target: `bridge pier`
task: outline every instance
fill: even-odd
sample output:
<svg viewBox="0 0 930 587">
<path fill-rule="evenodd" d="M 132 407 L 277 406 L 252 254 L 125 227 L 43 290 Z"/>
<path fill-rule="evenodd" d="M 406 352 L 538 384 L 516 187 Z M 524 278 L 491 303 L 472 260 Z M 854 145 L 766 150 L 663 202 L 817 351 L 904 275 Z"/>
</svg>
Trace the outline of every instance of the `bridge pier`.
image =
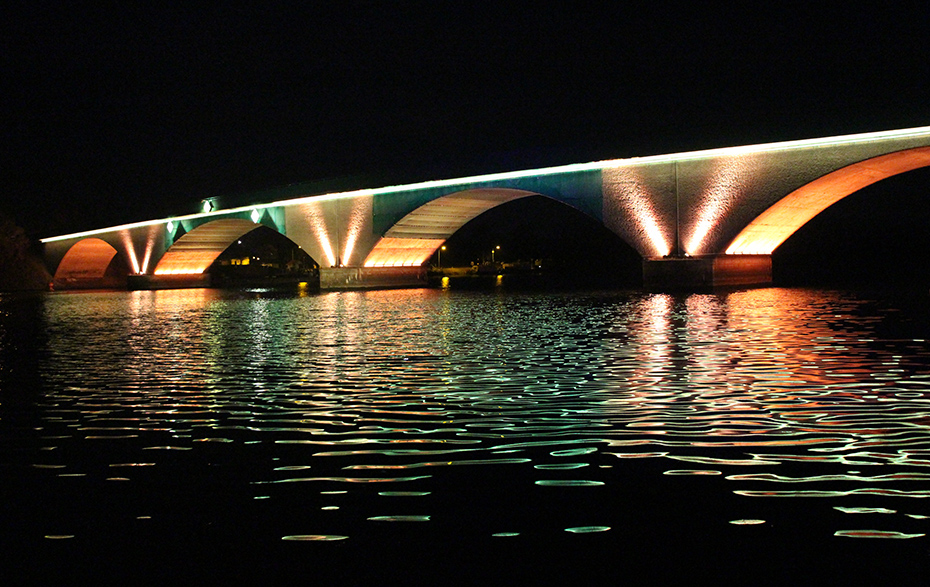
<svg viewBox="0 0 930 587">
<path fill-rule="evenodd" d="M 51 286 L 51 290 L 70 290 L 93 289 L 124 289 L 126 286 L 126 279 L 118 276 L 105 276 L 101 277 L 79 278 L 72 277 L 52 279 Z"/>
<path fill-rule="evenodd" d="M 426 269 L 422 267 L 336 267 L 320 269 L 320 290 L 375 289 L 406 288 L 427 286 Z M 193 275 L 130 275 L 127 279 L 127 284 L 129 290 L 145 290 L 214 287 L 209 273 Z"/>
<path fill-rule="evenodd" d="M 409 288 L 425 287 L 427 283 L 426 276 L 426 271 L 424 267 L 418 266 L 414 267 L 336 267 L 320 269 L 320 289 L 325 290 Z"/>
<path fill-rule="evenodd" d="M 128 290 L 148 290 L 171 289 L 196 288 L 211 287 L 211 276 L 207 273 L 200 274 L 160 275 L 128 275 L 126 285 Z"/>
<path fill-rule="evenodd" d="M 719 287 L 752 286 L 763 286 L 772 284 L 772 266 L 771 255 L 709 255 L 690 257 L 671 257 L 647 259 L 643 260 L 643 283 L 645 288 L 655 290 L 696 289 Z"/>
</svg>

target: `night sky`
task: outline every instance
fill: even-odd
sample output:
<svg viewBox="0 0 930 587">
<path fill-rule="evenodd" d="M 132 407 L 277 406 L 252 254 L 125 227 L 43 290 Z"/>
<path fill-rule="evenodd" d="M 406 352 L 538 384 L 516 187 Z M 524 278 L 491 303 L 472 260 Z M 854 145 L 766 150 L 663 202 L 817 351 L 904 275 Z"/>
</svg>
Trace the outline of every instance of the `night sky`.
<svg viewBox="0 0 930 587">
<path fill-rule="evenodd" d="M 339 178 L 363 187 L 614 158 L 930 125 L 930 61 L 926 44 L 930 23 L 923 2 L 863 3 L 682 3 L 484 3 L 416 2 L 230 3 L 207 9 L 196 3 L 139 7 L 117 2 L 65 3 L 30 0 L 4 7 L 0 50 L 3 78 L 2 211 L 36 238 L 186 212 L 202 197 L 239 193 L 297 182 Z"/>
</svg>

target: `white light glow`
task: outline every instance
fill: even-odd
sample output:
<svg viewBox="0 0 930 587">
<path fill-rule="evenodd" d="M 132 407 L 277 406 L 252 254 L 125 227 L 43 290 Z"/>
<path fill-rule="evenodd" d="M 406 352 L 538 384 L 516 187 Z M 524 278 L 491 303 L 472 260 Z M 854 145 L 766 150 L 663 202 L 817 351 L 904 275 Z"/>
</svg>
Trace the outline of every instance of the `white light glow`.
<svg viewBox="0 0 930 587">
<path fill-rule="evenodd" d="M 205 270 L 187 269 L 158 269 L 154 272 L 156 276 L 157 275 L 193 275 L 202 274 Z"/>
<path fill-rule="evenodd" d="M 325 216 L 323 208 L 319 202 L 310 202 L 300 206 L 300 210 L 307 225 L 311 227 L 319 245 L 327 259 L 329 266 L 334 267 L 337 263 L 337 259 L 332 246 Z"/>
<path fill-rule="evenodd" d="M 126 254 L 131 266 L 132 272 L 135 274 L 139 274 L 142 272 L 132 241 L 129 231 L 125 230 L 120 233 L 120 239 L 124 246 Z"/>
<path fill-rule="evenodd" d="M 891 139 L 930 137 L 930 127 L 914 128 L 764 144 L 722 148 L 681 153 L 592 162 L 545 168 L 473 176 L 455 179 L 427 181 L 413 184 L 307 196 L 226 210 L 175 217 L 178 221 L 237 214 L 271 208 L 308 202 L 357 197 L 363 195 L 380 195 L 470 184 L 500 181 L 530 177 L 601 170 L 628 166 L 712 158 L 750 153 L 758 153 L 806 148 L 816 146 L 845 145 L 866 142 L 874 142 Z M 83 237 L 119 230 L 165 223 L 165 219 L 159 219 L 46 238 L 40 241 L 44 243 Z"/>
<path fill-rule="evenodd" d="M 639 252 L 647 256 L 663 257 L 671 252 L 670 238 L 663 234 L 656 209 L 656 199 L 650 191 L 649 186 L 635 169 L 619 168 L 606 171 L 603 178 L 604 184 L 604 195 L 627 220 L 620 221 L 621 226 L 632 222 L 645 236 L 647 242 L 638 245 L 644 249 Z"/>
<path fill-rule="evenodd" d="M 345 243 L 343 249 L 342 262 L 346 265 L 351 266 L 351 257 L 359 237 L 365 224 L 366 215 L 370 215 L 371 207 L 371 198 L 359 198 L 354 201 L 350 212 L 347 226 Z"/>
<path fill-rule="evenodd" d="M 156 233 L 155 227 L 150 227 L 146 239 L 146 245 L 141 267 L 140 273 L 144 274 L 147 273 L 155 245 Z"/>
<path fill-rule="evenodd" d="M 713 164 L 713 169 L 707 176 L 699 197 L 700 205 L 696 213 L 696 221 L 684 246 L 684 252 L 692 256 L 707 253 L 703 248 L 708 236 L 734 204 L 739 201 L 745 189 L 745 182 L 753 176 L 753 166 L 762 159 L 748 155 L 743 155 L 716 160 Z"/>
</svg>

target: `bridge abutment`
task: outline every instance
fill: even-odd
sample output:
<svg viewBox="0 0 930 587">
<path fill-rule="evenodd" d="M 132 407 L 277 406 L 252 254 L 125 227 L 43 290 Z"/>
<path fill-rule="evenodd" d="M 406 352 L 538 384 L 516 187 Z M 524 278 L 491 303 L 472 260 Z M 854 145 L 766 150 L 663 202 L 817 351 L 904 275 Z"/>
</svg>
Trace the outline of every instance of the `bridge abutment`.
<svg viewBox="0 0 930 587">
<path fill-rule="evenodd" d="M 719 287 L 750 286 L 763 286 L 772 284 L 772 266 L 771 255 L 710 255 L 691 257 L 672 257 L 648 259 L 643 261 L 643 283 L 645 288 L 655 290 L 696 289 Z"/>
<path fill-rule="evenodd" d="M 158 275 L 128 275 L 126 282 L 127 289 L 132 290 L 150 290 L 196 288 L 211 287 L 211 276 L 207 273 L 200 274 Z"/>
<path fill-rule="evenodd" d="M 379 289 L 425 287 L 427 283 L 426 276 L 426 271 L 424 267 L 418 266 L 414 267 L 337 267 L 320 269 L 320 289 L 325 290 L 368 289 Z"/>
</svg>

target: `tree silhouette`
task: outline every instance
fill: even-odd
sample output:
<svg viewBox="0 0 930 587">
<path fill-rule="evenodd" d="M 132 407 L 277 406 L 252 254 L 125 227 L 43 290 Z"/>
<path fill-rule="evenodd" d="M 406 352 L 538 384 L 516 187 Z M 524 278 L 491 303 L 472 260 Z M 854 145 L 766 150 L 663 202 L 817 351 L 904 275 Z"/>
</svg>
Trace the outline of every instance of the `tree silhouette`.
<svg viewBox="0 0 930 587">
<path fill-rule="evenodd" d="M 23 228 L 19 227 L 12 219 L 0 213 L 0 291 L 42 290 L 47 288 L 51 277 L 42 262 L 35 242 L 30 239 Z"/>
</svg>

